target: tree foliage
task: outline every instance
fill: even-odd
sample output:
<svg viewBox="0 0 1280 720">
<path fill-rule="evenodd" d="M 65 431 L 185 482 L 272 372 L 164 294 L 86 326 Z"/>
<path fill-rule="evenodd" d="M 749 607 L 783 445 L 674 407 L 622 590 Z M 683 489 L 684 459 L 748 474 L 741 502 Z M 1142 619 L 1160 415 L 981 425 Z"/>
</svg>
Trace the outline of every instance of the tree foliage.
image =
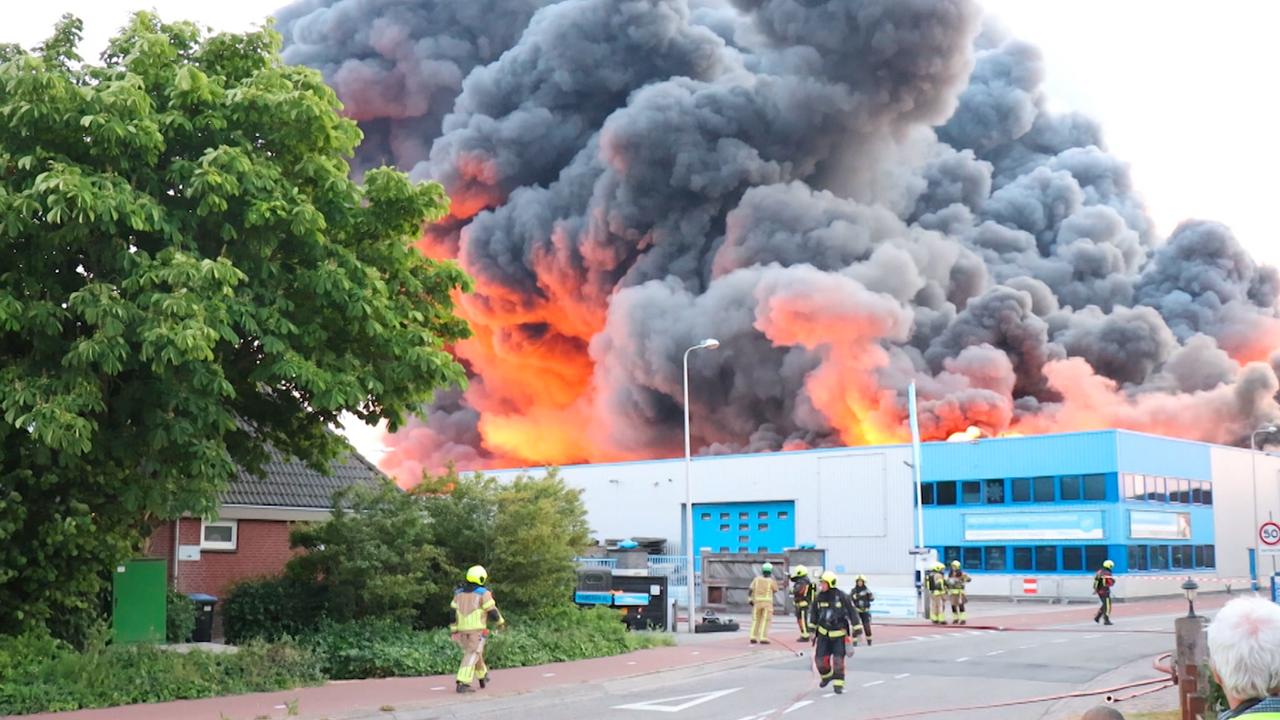
<svg viewBox="0 0 1280 720">
<path fill-rule="evenodd" d="M 257 470 L 269 443 L 322 469 L 345 445 L 327 430 L 345 410 L 370 423 L 386 418 L 394 429 L 438 387 L 465 377 L 444 346 L 467 335 L 450 297 L 469 282 L 456 266 L 423 258 L 411 245 L 423 222 L 443 216 L 448 203 L 439 184 L 414 184 L 390 169 L 371 170 L 360 185 L 349 179 L 347 162 L 361 135 L 316 71 L 282 64 L 274 31 L 205 36 L 190 23 L 165 24 L 142 12 L 110 44 L 99 63 L 82 63 L 76 53 L 81 23 L 65 17 L 47 43 L 31 51 L 0 46 L 0 388 L 0 633 L 48 623 L 65 637 L 96 610 L 107 569 L 139 546 L 140 534 L 153 518 L 208 513 L 237 465 Z"/>
</svg>

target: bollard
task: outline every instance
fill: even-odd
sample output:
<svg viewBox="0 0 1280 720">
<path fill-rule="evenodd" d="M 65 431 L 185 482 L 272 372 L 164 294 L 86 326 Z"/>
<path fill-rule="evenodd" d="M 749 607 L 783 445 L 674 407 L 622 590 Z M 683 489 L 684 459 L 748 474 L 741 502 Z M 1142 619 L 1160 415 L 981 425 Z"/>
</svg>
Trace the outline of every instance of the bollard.
<svg viewBox="0 0 1280 720">
<path fill-rule="evenodd" d="M 1208 657 L 1207 634 L 1207 618 L 1192 615 L 1187 617 L 1178 618 L 1175 622 L 1175 639 L 1174 668 L 1178 682 L 1180 707 L 1182 720 L 1204 720 L 1206 700 L 1208 693 L 1208 679 L 1201 670 Z"/>
</svg>

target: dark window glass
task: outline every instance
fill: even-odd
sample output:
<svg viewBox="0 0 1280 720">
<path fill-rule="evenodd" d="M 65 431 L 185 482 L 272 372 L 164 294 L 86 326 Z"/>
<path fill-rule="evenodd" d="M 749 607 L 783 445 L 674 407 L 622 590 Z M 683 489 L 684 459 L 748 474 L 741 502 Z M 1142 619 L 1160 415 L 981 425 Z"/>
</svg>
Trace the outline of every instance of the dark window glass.
<svg viewBox="0 0 1280 720">
<path fill-rule="evenodd" d="M 1192 482 L 1188 480 L 1180 480 L 1179 495 L 1181 504 L 1191 504 L 1191 490 Z"/>
<path fill-rule="evenodd" d="M 1213 506 L 1213 491 L 1211 483 L 1206 483 L 1202 495 L 1204 505 Z"/>
<path fill-rule="evenodd" d="M 968 504 L 976 504 L 982 502 L 981 491 L 981 483 L 977 481 L 965 481 L 961 483 L 961 502 Z"/>
<path fill-rule="evenodd" d="M 1182 503 L 1180 490 L 1181 482 L 1185 482 L 1174 478 L 1166 478 L 1166 489 L 1168 502 L 1173 503 Z"/>
<path fill-rule="evenodd" d="M 1080 571 L 1084 570 L 1084 557 L 1083 548 L 1068 546 L 1062 548 L 1062 570 L 1067 571 Z"/>
<path fill-rule="evenodd" d="M 1085 547 L 1085 569 L 1095 571 L 1100 568 L 1103 562 L 1108 559 L 1108 547 L 1103 545 L 1091 545 Z"/>
<path fill-rule="evenodd" d="M 1205 556 L 1204 552 L 1205 546 L 1194 546 L 1194 563 L 1195 567 L 1200 568 L 1206 567 L 1205 562 Z"/>
<path fill-rule="evenodd" d="M 1193 481 L 1191 492 L 1191 503 L 1198 505 L 1203 504 L 1203 491 L 1204 483 L 1197 481 Z"/>
<path fill-rule="evenodd" d="M 1081 500 L 1081 481 L 1079 477 L 1073 476 L 1061 477 L 1061 500 Z"/>
<path fill-rule="evenodd" d="M 961 551 L 958 546 L 944 547 L 944 564 L 949 568 L 952 561 L 961 559 Z"/>
<path fill-rule="evenodd" d="M 1191 546 L 1173 546 L 1171 554 L 1171 564 L 1174 569 L 1188 569 L 1192 567 Z"/>
<path fill-rule="evenodd" d="M 921 490 L 921 498 L 924 505 L 931 505 L 935 504 L 935 500 L 934 483 L 922 483 Z"/>
<path fill-rule="evenodd" d="M 1106 500 L 1106 475 L 1088 475 L 1083 477 L 1083 496 L 1085 500 Z"/>
<path fill-rule="evenodd" d="M 1006 548 L 1003 546 L 989 546 L 984 548 L 985 560 L 985 569 L 991 572 L 1006 570 Z"/>
<path fill-rule="evenodd" d="M 1032 549 L 1028 547 L 1015 547 L 1013 550 L 1013 570 L 1019 570 L 1028 571 L 1032 569 Z"/>
<path fill-rule="evenodd" d="M 1209 568 L 1216 568 L 1215 546 L 1211 545 L 1203 545 L 1204 553 L 1204 567 Z"/>
<path fill-rule="evenodd" d="M 1051 477 L 1039 477 L 1034 479 L 1034 502 L 1050 502 L 1054 501 L 1054 479 Z"/>
<path fill-rule="evenodd" d="M 1154 570 L 1169 570 L 1169 550 L 1168 546 L 1162 545 L 1151 545 L 1149 553 L 1149 569 Z"/>
<path fill-rule="evenodd" d="M 1035 569 L 1039 572 L 1054 572 L 1058 570 L 1057 555 L 1057 546 L 1040 546 L 1035 549 Z"/>
<path fill-rule="evenodd" d="M 1031 501 L 1031 480 L 1028 478 L 1016 478 L 1011 481 L 1012 487 L 1012 498 L 1013 502 L 1027 502 Z"/>
<path fill-rule="evenodd" d="M 957 500 L 956 491 L 956 483 L 953 481 L 945 481 L 936 483 L 935 497 L 937 505 L 955 505 Z"/>
<path fill-rule="evenodd" d="M 1003 479 L 989 479 L 985 481 L 985 502 L 989 504 L 1003 504 L 1005 501 L 1005 488 Z"/>
<path fill-rule="evenodd" d="M 1128 567 L 1130 571 L 1148 570 L 1147 555 L 1147 545 L 1132 545 L 1128 547 Z"/>
<path fill-rule="evenodd" d="M 962 555 L 962 565 L 965 570 L 982 570 L 982 565 L 983 553 L 981 547 L 964 547 Z"/>
<path fill-rule="evenodd" d="M 1155 502 L 1165 502 L 1166 498 L 1164 493 L 1165 483 L 1165 478 L 1157 476 L 1148 476 L 1146 486 L 1148 500 Z"/>
</svg>

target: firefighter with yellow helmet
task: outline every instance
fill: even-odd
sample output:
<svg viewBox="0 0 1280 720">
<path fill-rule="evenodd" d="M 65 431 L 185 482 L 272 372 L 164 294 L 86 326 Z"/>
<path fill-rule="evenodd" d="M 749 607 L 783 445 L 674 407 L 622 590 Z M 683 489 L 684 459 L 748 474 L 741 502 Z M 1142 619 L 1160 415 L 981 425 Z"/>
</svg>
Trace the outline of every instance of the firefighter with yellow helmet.
<svg viewBox="0 0 1280 720">
<path fill-rule="evenodd" d="M 488 579 L 487 571 L 482 566 L 476 565 L 467 570 L 464 583 L 456 588 L 451 606 L 455 614 L 455 621 L 450 627 L 452 638 L 462 648 L 462 660 L 456 675 L 456 689 L 458 693 L 474 692 L 470 682 L 477 680 L 481 688 L 487 687 L 488 679 L 488 669 L 484 661 L 484 647 L 490 631 L 488 625 L 491 620 L 499 628 L 505 626 L 505 621 L 498 609 L 492 593 L 485 587 Z"/>
<path fill-rule="evenodd" d="M 815 662 L 821 678 L 818 687 L 825 687 L 830 683 L 834 683 L 834 693 L 842 694 L 845 684 L 845 657 L 850 651 L 847 647 L 863 629 L 856 609 L 848 596 L 836 587 L 838 577 L 832 572 L 823 572 L 811 608 L 810 621 L 814 630 Z"/>
<path fill-rule="evenodd" d="M 945 601 L 947 594 L 947 588 L 944 572 L 945 566 L 940 562 L 936 562 L 925 575 L 925 588 L 928 595 L 930 620 L 935 624 L 945 624 Z"/>
<path fill-rule="evenodd" d="M 950 569 L 945 578 L 945 582 L 950 600 L 952 619 L 952 624 L 967 624 L 965 609 L 966 603 L 965 587 L 973 578 L 963 571 L 960 560 L 952 560 Z"/>
<path fill-rule="evenodd" d="M 871 606 L 874 601 L 874 595 L 868 586 L 864 575 L 858 575 L 855 580 L 854 588 L 850 591 L 849 596 L 858 614 L 868 646 L 872 646 Z M 857 645 L 859 641 L 856 637 L 852 644 Z"/>
<path fill-rule="evenodd" d="M 761 575 L 754 578 L 749 588 L 749 602 L 752 606 L 752 624 L 750 634 L 750 644 L 769 644 L 768 633 L 771 623 L 774 607 L 774 596 L 778 589 L 777 583 L 772 577 L 773 565 L 765 561 L 761 567 Z"/>
<path fill-rule="evenodd" d="M 1104 625 L 1113 625 L 1110 617 L 1111 611 L 1111 594 L 1115 581 L 1113 574 L 1114 563 L 1108 559 L 1102 563 L 1102 567 L 1097 572 L 1094 579 L 1093 588 L 1100 601 L 1100 606 L 1094 618 L 1094 622 L 1104 621 Z"/>
<path fill-rule="evenodd" d="M 797 622 L 800 632 L 799 642 L 808 642 L 810 638 L 810 627 L 808 622 L 809 608 L 817 589 L 809 576 L 807 567 L 803 565 L 797 565 L 792 572 L 791 581 L 791 591 Z"/>
</svg>

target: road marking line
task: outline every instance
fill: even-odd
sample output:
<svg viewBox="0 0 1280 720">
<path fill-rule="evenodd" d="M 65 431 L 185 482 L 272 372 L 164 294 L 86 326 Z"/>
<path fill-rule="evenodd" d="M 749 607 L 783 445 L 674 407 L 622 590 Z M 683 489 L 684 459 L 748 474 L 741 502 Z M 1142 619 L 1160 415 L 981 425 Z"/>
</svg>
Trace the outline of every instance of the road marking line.
<svg viewBox="0 0 1280 720">
<path fill-rule="evenodd" d="M 921 636 L 911 636 L 913 640 L 919 641 L 923 641 L 927 639 L 926 638 Z"/>
<path fill-rule="evenodd" d="M 743 689 L 739 687 L 705 693 L 701 693 L 678 696 L 611 707 L 611 709 L 620 709 L 676 713 L 695 706 L 736 692 Z M 669 705 L 677 701 L 687 701 L 677 705 Z"/>
<path fill-rule="evenodd" d="M 932 639 L 935 639 L 944 637 L 943 635 L 937 634 L 936 634 L 928 636 Z"/>
<path fill-rule="evenodd" d="M 979 631 L 968 631 L 967 635 L 968 634 L 974 636 L 983 634 Z"/>
<path fill-rule="evenodd" d="M 1032 645 L 1027 645 L 1021 646 L 1017 649 L 1031 649 L 1036 647 L 1038 646 L 1034 644 Z"/>
<path fill-rule="evenodd" d="M 824 698 L 830 698 L 835 696 L 835 693 L 827 693 L 822 696 Z"/>
<path fill-rule="evenodd" d="M 630 665 L 635 665 L 637 664 L 636 661 L 628 661 L 627 664 Z"/>
<path fill-rule="evenodd" d="M 555 672 L 553 672 L 542 673 L 542 677 L 547 678 L 555 676 Z"/>
<path fill-rule="evenodd" d="M 690 654 L 695 655 L 700 655 L 700 651 L 694 651 Z"/>
<path fill-rule="evenodd" d="M 897 680 L 903 679 L 910 676 L 910 673 L 904 673 L 893 676 L 896 681 Z"/>
<path fill-rule="evenodd" d="M 997 650 L 990 652 L 986 653 L 987 656 L 992 656 L 1001 654 L 1005 652 L 1004 650 Z"/>
<path fill-rule="evenodd" d="M 442 686 L 437 686 L 435 687 L 431 687 L 430 690 L 433 691 L 443 691 L 445 688 Z"/>
<path fill-rule="evenodd" d="M 1098 634 L 1091 634 L 1089 635 L 1083 636 L 1083 639 L 1094 639 L 1100 637 L 1102 637 Z"/>
<path fill-rule="evenodd" d="M 799 701 L 795 703 L 783 712 L 784 715 L 789 713 L 793 711 L 804 707 L 808 705 L 813 704 L 814 701 L 810 700 L 806 700 L 802 701 Z"/>
<path fill-rule="evenodd" d="M 967 657 L 962 657 L 957 659 L 956 658 L 955 662 L 964 662 L 969 660 L 971 658 Z"/>
<path fill-rule="evenodd" d="M 877 681 L 874 681 L 863 684 L 863 687 L 869 687 L 882 684 L 886 681 L 880 680 Z"/>
</svg>

